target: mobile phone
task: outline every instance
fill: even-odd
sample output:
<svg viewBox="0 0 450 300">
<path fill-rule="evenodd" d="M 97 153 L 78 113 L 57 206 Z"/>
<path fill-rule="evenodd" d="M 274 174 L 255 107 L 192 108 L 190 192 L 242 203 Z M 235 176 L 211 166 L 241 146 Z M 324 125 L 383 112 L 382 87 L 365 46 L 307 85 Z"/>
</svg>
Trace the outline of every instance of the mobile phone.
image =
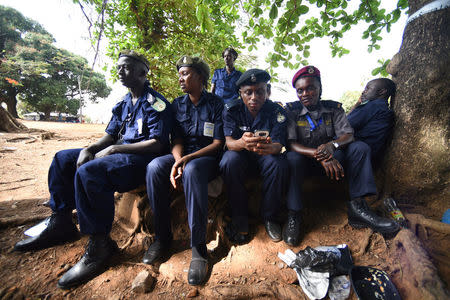
<svg viewBox="0 0 450 300">
<path fill-rule="evenodd" d="M 269 136 L 269 132 L 266 130 L 255 130 L 254 135 L 256 137 L 261 137 L 265 138 Z"/>
</svg>

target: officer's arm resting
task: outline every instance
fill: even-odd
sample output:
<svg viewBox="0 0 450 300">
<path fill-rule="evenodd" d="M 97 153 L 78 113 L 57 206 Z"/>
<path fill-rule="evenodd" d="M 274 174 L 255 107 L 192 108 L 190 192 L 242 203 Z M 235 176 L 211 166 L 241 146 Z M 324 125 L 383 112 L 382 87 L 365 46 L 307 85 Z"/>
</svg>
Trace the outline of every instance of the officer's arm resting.
<svg viewBox="0 0 450 300">
<path fill-rule="evenodd" d="M 294 151 L 298 153 L 312 158 L 315 155 L 316 149 L 314 148 L 307 147 L 297 142 L 293 141 L 289 141 L 289 146 L 291 151 Z"/>
<path fill-rule="evenodd" d="M 204 147 L 199 150 L 188 155 L 189 157 L 190 155 L 190 160 L 193 159 L 205 156 L 213 156 L 217 154 L 222 148 L 223 150 L 223 140 L 217 139 L 213 139 L 213 142 L 205 147 Z"/>
<path fill-rule="evenodd" d="M 159 140 L 155 139 L 149 139 L 151 140 L 146 140 L 135 143 L 129 144 L 112 145 L 112 154 L 115 153 L 140 154 L 144 154 L 159 153 L 163 150 L 163 146 L 161 142 Z"/>
<path fill-rule="evenodd" d="M 105 134 L 104 136 L 94 143 L 88 146 L 85 150 L 94 155 L 98 152 L 113 144 L 114 144 L 115 140 L 113 136 L 109 134 Z"/>
<path fill-rule="evenodd" d="M 330 143 L 335 142 L 339 144 L 339 148 L 345 148 L 346 146 L 354 141 L 354 135 L 350 133 L 348 133 L 341 135 L 339 138 L 333 141 L 328 142 Z"/>
</svg>

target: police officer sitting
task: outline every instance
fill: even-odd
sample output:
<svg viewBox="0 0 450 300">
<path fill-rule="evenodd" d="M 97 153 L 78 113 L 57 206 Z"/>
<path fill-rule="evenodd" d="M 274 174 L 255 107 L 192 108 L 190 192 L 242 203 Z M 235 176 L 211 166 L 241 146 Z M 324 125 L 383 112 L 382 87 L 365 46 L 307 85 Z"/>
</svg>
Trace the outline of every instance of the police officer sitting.
<svg viewBox="0 0 450 300">
<path fill-rule="evenodd" d="M 218 176 L 219 169 L 218 164 L 224 141 L 222 117 L 223 105 L 222 99 L 206 91 L 209 77 L 209 67 L 203 60 L 198 57 L 183 56 L 176 65 L 178 71 L 180 88 L 187 94 L 175 99 L 172 104 L 173 109 L 176 120 L 172 137 L 173 141 L 172 153 L 155 159 L 148 165 L 146 178 L 148 197 L 154 214 L 155 239 L 143 257 L 143 263 L 151 264 L 158 260 L 169 251 L 172 239 L 169 192 L 170 182 L 176 188 L 183 182 L 188 219 L 191 235 L 192 258 L 188 273 L 188 284 L 197 285 L 203 283 L 206 279 L 208 268 L 206 241 L 206 233 L 208 209 L 208 182 Z"/>
<path fill-rule="evenodd" d="M 386 146 L 386 143 L 392 131 L 394 120 L 394 112 L 389 108 L 388 99 L 391 98 L 391 105 L 395 100 L 396 87 L 394 82 L 387 78 L 378 78 L 368 82 L 359 99 L 347 115 L 349 121 L 355 132 L 354 135 L 356 140 L 364 141 L 371 148 L 372 164 L 379 164 Z"/>
<path fill-rule="evenodd" d="M 364 198 L 365 196 L 376 194 L 376 188 L 372 172 L 370 157 L 370 148 L 364 143 L 360 141 L 353 142 L 353 131 L 339 102 L 320 100 L 322 89 L 319 70 L 312 66 L 306 66 L 298 71 L 293 78 L 292 85 L 296 90 L 299 101 L 288 103 L 286 108 L 289 117 L 288 134 L 289 151 L 287 157 L 290 173 L 287 201 L 290 219 L 283 235 L 285 242 L 294 246 L 298 244 L 300 230 L 299 213 L 302 208 L 302 199 L 301 184 L 306 174 L 324 172 L 331 179 L 340 180 L 344 178 L 344 168 L 348 179 L 351 200 L 348 205 L 348 212 L 349 224 L 357 228 L 368 227 L 385 234 L 396 232 L 399 228 L 395 221 L 380 217 L 370 210 Z"/>
<path fill-rule="evenodd" d="M 63 275 L 58 282 L 58 287 L 66 289 L 79 285 L 93 278 L 105 270 L 112 255 L 118 250 L 117 245 L 109 236 L 114 218 L 114 191 L 125 192 L 136 188 L 145 182 L 145 167 L 155 157 L 168 150 L 172 119 L 172 112 L 166 99 L 151 88 L 146 78 L 149 68 L 148 61 L 141 55 L 133 51 L 122 51 L 119 56 L 117 67 L 119 79 L 130 91 L 112 110 L 113 115 L 106 129 L 106 135 L 96 142 L 83 149 L 73 149 L 56 152 L 49 170 L 49 180 L 50 204 L 53 214 L 46 220 L 47 226 L 39 235 L 18 242 L 15 246 L 15 250 L 21 251 L 38 250 L 77 239 L 80 235 L 72 220 L 72 210 L 76 207 L 81 232 L 90 236 L 85 252 L 80 261 Z"/>
<path fill-rule="evenodd" d="M 281 227 L 276 218 L 284 192 L 288 169 L 285 159 L 280 153 L 285 143 L 286 127 L 287 121 L 284 109 L 280 106 L 267 99 L 267 83 L 270 79 L 270 75 L 265 71 L 257 69 L 250 69 L 245 72 L 235 84 L 239 87 L 240 97 L 227 104 L 223 115 L 225 136 L 227 149 L 219 165 L 225 182 L 232 215 L 232 222 L 226 227 L 226 232 L 231 241 L 241 244 L 247 242 L 249 238 L 248 217 L 248 198 L 244 184 L 250 172 L 258 172 L 263 178 L 261 213 L 269 237 L 274 241 L 281 241 Z"/>
</svg>

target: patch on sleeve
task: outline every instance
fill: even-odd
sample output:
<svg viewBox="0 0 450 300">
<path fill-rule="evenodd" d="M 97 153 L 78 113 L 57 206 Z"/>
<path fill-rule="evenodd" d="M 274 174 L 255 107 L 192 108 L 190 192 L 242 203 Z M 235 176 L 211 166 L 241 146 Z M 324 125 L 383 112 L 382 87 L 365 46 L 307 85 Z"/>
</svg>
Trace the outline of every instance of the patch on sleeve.
<svg viewBox="0 0 450 300">
<path fill-rule="evenodd" d="M 166 103 L 162 100 L 158 98 L 157 98 L 155 102 L 152 104 L 152 108 L 159 112 L 165 111 L 164 110 L 166 107 Z"/>
<path fill-rule="evenodd" d="M 278 123 L 282 123 L 285 122 L 286 118 L 285 115 L 281 114 L 283 113 L 278 112 L 277 117 L 277 121 Z"/>
</svg>

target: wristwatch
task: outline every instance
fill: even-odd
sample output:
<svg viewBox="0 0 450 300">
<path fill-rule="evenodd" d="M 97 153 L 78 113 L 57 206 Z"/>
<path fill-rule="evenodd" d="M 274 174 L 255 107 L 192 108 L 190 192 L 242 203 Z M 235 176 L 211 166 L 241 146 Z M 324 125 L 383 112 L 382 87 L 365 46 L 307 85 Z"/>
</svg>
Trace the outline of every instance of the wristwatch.
<svg viewBox="0 0 450 300">
<path fill-rule="evenodd" d="M 334 147 L 336 151 L 339 147 L 339 145 L 336 141 L 332 141 L 332 144 Z"/>
</svg>

